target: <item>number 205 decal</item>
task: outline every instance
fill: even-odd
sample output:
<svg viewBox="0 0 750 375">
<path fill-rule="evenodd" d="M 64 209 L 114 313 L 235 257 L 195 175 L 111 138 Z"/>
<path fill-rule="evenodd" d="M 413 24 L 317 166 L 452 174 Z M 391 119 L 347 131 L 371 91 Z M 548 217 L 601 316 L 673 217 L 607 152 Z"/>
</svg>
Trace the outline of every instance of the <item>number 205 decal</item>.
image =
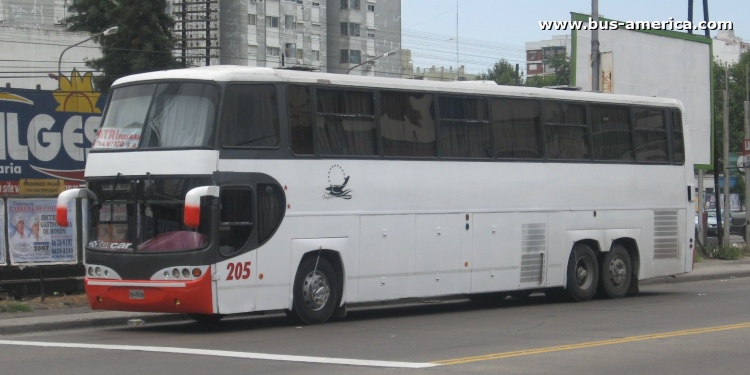
<svg viewBox="0 0 750 375">
<path fill-rule="evenodd" d="M 245 262 L 243 263 L 240 262 L 236 263 L 228 263 L 227 265 L 228 275 L 226 279 L 227 281 L 244 279 L 248 279 L 251 274 L 250 265 L 251 267 L 251 262 Z"/>
</svg>

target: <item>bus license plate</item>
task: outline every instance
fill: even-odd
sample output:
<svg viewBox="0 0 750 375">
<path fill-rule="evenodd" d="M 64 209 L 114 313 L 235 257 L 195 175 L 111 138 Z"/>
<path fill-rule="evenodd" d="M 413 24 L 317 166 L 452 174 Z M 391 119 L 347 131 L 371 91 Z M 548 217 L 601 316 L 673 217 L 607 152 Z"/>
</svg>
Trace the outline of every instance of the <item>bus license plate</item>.
<svg viewBox="0 0 750 375">
<path fill-rule="evenodd" d="M 141 300 L 145 298 L 145 295 L 143 290 L 129 290 L 129 298 L 132 299 L 136 299 Z"/>
</svg>

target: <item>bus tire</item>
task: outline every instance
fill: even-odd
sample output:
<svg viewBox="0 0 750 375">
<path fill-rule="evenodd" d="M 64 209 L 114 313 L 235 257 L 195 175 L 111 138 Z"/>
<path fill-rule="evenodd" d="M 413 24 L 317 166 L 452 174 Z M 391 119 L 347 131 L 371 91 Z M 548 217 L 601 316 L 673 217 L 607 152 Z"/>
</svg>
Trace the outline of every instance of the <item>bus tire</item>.
<svg viewBox="0 0 750 375">
<path fill-rule="evenodd" d="M 615 244 L 610 251 L 604 255 L 600 266 L 601 274 L 601 287 L 604 296 L 614 299 L 622 298 L 628 293 L 631 283 L 632 270 L 630 257 L 626 249 L 621 245 Z"/>
<path fill-rule="evenodd" d="M 339 299 L 339 282 L 333 267 L 324 257 L 312 256 L 302 261 L 297 271 L 293 287 L 293 312 L 299 320 L 306 324 L 320 324 L 326 322 L 333 314 Z"/>
<path fill-rule="evenodd" d="M 207 325 L 214 324 L 218 323 L 222 318 L 223 320 L 224 315 L 218 314 L 187 314 L 190 318 L 198 323 Z"/>
<path fill-rule="evenodd" d="M 589 301 L 596 293 L 599 280 L 599 269 L 597 259 L 594 252 L 591 247 L 584 243 L 578 243 L 574 245 L 569 258 L 567 270 L 567 288 L 568 293 L 573 300 L 579 302 Z"/>
</svg>

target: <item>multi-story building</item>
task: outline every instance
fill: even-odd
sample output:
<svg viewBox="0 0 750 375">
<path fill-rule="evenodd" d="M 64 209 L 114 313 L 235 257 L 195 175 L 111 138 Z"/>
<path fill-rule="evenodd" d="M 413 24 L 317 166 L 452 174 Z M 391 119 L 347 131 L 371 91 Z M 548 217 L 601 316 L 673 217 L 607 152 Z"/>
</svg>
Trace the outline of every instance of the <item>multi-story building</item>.
<svg viewBox="0 0 750 375">
<path fill-rule="evenodd" d="M 360 67 L 353 69 L 352 74 L 398 77 L 402 75 L 401 52 L 401 0 L 329 0 L 327 9 L 328 45 L 327 72 L 346 74 L 351 69 L 362 63 L 370 60 L 377 59 Z"/>
<path fill-rule="evenodd" d="M 403 49 L 401 52 L 401 64 L 402 78 L 420 80 L 443 81 L 469 81 L 477 79 L 476 75 L 466 73 L 463 64 L 458 69 L 454 69 L 452 66 L 447 68 L 433 66 L 429 68 L 422 68 L 418 67 L 414 68 L 411 56 L 411 50 L 407 49 Z"/>
<path fill-rule="evenodd" d="M 718 31 L 716 36 L 713 41 L 713 54 L 716 61 L 732 64 L 737 63 L 740 59 L 742 54 L 748 52 L 750 49 L 750 43 L 745 42 L 741 38 L 736 37 L 733 30 L 729 30 L 727 31 Z"/>
<path fill-rule="evenodd" d="M 555 36 L 550 40 L 546 40 L 531 42 L 525 42 L 527 59 L 527 77 L 542 75 L 550 75 L 555 73 L 555 70 L 547 64 L 547 59 L 558 54 L 565 54 L 570 56 L 572 48 L 571 35 L 562 35 L 560 36 Z"/>
</svg>

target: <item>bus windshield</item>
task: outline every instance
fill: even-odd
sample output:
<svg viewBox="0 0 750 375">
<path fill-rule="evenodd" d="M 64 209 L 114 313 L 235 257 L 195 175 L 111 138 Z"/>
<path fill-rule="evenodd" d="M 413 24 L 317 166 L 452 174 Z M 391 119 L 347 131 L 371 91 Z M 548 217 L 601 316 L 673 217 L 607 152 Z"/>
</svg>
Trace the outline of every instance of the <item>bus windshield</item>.
<svg viewBox="0 0 750 375">
<path fill-rule="evenodd" d="M 211 84 L 166 82 L 162 83 L 132 85 L 114 89 L 101 128 L 93 145 L 93 149 L 177 148 L 202 147 L 210 146 L 218 97 L 218 89 Z"/>
<path fill-rule="evenodd" d="M 209 243 L 210 209 L 202 209 L 201 225 L 196 229 L 187 228 L 183 222 L 185 195 L 191 188 L 209 184 L 209 178 L 156 178 L 149 176 L 139 179 L 128 179 L 121 177 L 103 181 L 93 181 L 89 183 L 90 188 L 100 200 L 90 208 L 90 231 L 88 248 L 94 250 L 132 251 L 143 252 L 192 250 L 206 247 Z"/>
</svg>

